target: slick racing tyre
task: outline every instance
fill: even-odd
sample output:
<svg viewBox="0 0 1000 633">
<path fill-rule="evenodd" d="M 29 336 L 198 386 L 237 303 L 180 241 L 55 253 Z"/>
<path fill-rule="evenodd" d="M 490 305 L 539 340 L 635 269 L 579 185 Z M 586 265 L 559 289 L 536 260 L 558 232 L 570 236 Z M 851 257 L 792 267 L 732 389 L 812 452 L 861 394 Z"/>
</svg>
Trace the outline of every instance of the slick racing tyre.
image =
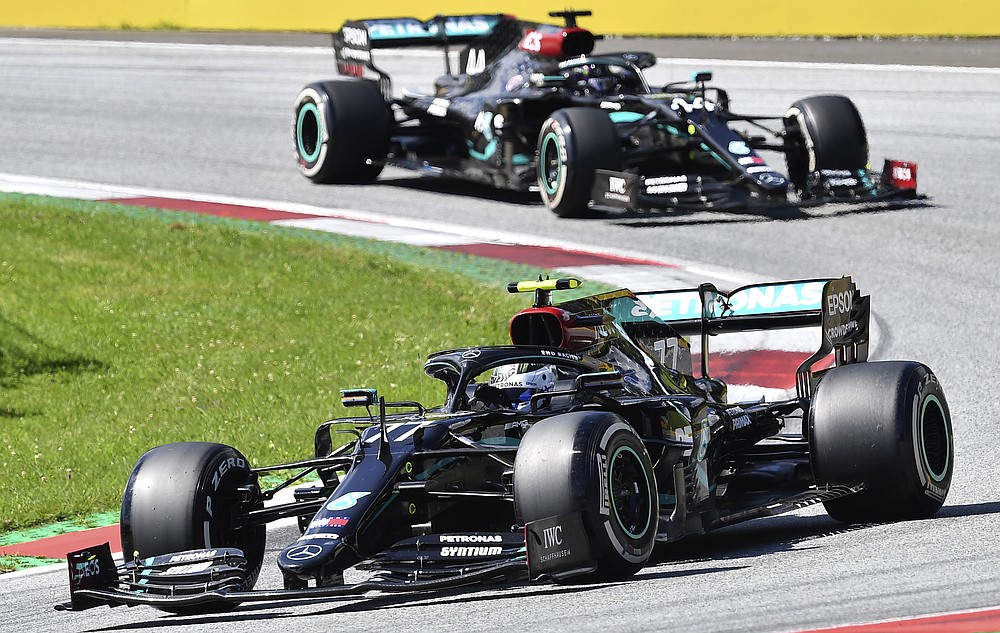
<svg viewBox="0 0 1000 633">
<path fill-rule="evenodd" d="M 362 183 L 372 181 L 381 173 L 388 148 L 391 120 L 391 113 L 378 87 L 374 82 L 353 78 L 344 78 L 339 80 L 315 83 L 307 86 L 299 93 L 295 103 L 293 129 L 296 156 L 301 173 L 316 183 Z"/>
<path fill-rule="evenodd" d="M 588 207 L 597 169 L 622 170 L 622 148 L 614 124 L 605 112 L 596 108 L 573 107 L 555 111 L 542 125 L 537 145 L 538 159 L 538 181 L 541 197 L 547 208 L 560 217 L 584 217 L 590 212 Z"/>
<path fill-rule="evenodd" d="M 233 522 L 238 515 L 263 506 L 262 500 L 246 506 L 244 490 L 249 489 L 251 498 L 260 498 L 256 479 L 246 458 L 235 449 L 221 444 L 192 442 L 170 444 L 153 448 L 141 457 L 130 474 L 123 496 L 120 525 L 123 550 L 126 561 L 191 550 L 219 548 L 236 548 L 242 550 L 247 562 L 247 582 L 241 589 L 250 590 L 254 585 L 263 561 L 266 534 L 264 525 L 241 526 Z M 212 603 L 195 609 L 164 608 L 170 611 L 183 613 L 227 610 L 235 607 L 234 603 Z"/>
<path fill-rule="evenodd" d="M 559 415 L 538 422 L 527 431 L 515 457 L 514 482 L 515 509 L 521 523 L 580 512 L 596 568 L 587 579 L 600 581 L 627 578 L 642 568 L 653 550 L 658 523 L 658 496 L 650 458 L 635 431 L 617 415 L 603 411 L 586 411 Z"/>
<path fill-rule="evenodd" d="M 859 112 L 851 100 L 842 95 L 820 95 L 795 101 L 784 117 L 785 133 L 785 151 L 789 178 L 803 198 L 809 197 L 809 175 L 819 170 L 846 170 L 855 172 L 868 166 L 868 146 L 865 128 Z"/>
<path fill-rule="evenodd" d="M 954 464 L 953 436 L 949 410 L 942 387 L 930 369 L 920 363 L 893 361 L 854 364 L 832 369 L 820 379 L 809 409 L 809 439 L 814 473 L 819 484 L 846 485 L 864 484 L 863 491 L 825 502 L 830 517 L 846 523 L 878 522 L 931 517 L 941 507 L 949 491 Z"/>
</svg>

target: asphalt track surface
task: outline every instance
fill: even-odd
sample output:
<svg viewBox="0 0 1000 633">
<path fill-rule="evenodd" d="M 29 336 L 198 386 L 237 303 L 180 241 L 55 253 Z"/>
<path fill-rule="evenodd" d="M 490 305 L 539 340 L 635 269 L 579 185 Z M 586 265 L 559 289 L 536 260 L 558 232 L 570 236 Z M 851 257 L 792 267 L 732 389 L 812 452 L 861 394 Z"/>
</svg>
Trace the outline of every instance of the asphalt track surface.
<svg viewBox="0 0 1000 633">
<path fill-rule="evenodd" d="M 995 220 L 996 170 L 1000 130 L 1000 46 L 992 40 L 948 46 L 935 58 L 935 42 L 914 49 L 909 42 L 878 42 L 882 55 L 867 52 L 874 42 L 858 42 L 860 56 L 808 61 L 822 42 L 801 47 L 744 41 L 745 53 L 728 44 L 705 48 L 701 40 L 676 53 L 676 42 L 643 42 L 645 47 L 667 56 L 650 74 L 656 83 L 684 79 L 692 69 L 712 68 L 738 111 L 780 114 L 799 97 L 830 92 L 849 94 L 865 117 L 873 161 L 887 156 L 918 161 L 920 186 L 932 199 L 922 207 L 785 210 L 768 215 L 694 213 L 568 221 L 555 218 L 529 197 L 498 194 L 482 188 L 418 179 L 405 172 L 388 170 L 379 184 L 361 187 L 314 187 L 295 171 L 291 148 L 291 102 L 302 84 L 334 75 L 330 50 L 314 46 L 186 43 L 115 43 L 27 37 L 0 38 L 0 172 L 313 204 L 551 236 L 565 241 L 724 267 L 753 277 L 798 278 L 849 274 L 871 296 L 885 336 L 879 357 L 921 359 L 936 371 L 947 391 L 955 430 L 956 470 L 947 504 L 933 520 L 845 528 L 815 509 L 745 524 L 677 543 L 630 582 L 584 586 L 529 585 L 309 604 L 247 605 L 232 614 L 179 618 L 144 608 L 95 609 L 81 614 L 57 614 L 50 605 L 66 598 L 64 569 L 0 576 L 0 601 L 9 617 L 0 620 L 1 631 L 163 631 L 606 630 L 789 631 L 1000 605 L 1000 508 L 995 485 L 1000 444 L 997 352 L 1000 348 L 997 288 L 1000 230 Z M 386 66 L 398 67 L 397 85 L 426 86 L 442 64 L 436 56 L 386 56 Z M 290 534 L 271 533 L 271 556 Z M 274 574 L 262 577 L 263 586 L 278 586 Z"/>
</svg>

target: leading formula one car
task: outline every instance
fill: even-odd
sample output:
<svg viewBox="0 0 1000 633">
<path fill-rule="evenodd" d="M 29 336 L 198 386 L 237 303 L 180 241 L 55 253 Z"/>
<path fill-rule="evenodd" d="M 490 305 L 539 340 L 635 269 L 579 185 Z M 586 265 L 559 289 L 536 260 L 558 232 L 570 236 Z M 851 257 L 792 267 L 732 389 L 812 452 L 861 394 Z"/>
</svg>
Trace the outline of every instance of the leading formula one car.
<svg viewBox="0 0 1000 633">
<path fill-rule="evenodd" d="M 538 190 L 545 205 L 559 216 L 583 216 L 595 209 L 731 209 L 916 198 L 916 164 L 887 159 L 881 172 L 870 170 L 866 130 L 856 106 L 844 95 L 820 95 L 797 100 L 783 116 L 735 114 L 726 90 L 709 86 L 711 72 L 694 73 L 691 81 L 651 88 L 642 72 L 657 62 L 650 52 L 593 53 L 596 37 L 576 24 L 578 16 L 590 13 L 570 11 L 550 14 L 565 19 L 565 25 L 540 24 L 502 15 L 441 16 L 426 22 L 411 18 L 348 21 L 332 38 L 341 79 L 311 83 L 296 98 L 293 131 L 297 162 L 303 175 L 318 183 L 356 183 L 374 180 L 387 164 L 428 174 L 456 177 L 520 191 Z M 444 47 L 446 71 L 429 91 L 394 94 L 390 75 L 375 65 L 373 49 L 415 45 Z M 788 170 L 781 174 L 760 152 L 782 153 Z M 456 70 L 450 65 L 449 45 L 464 43 Z"/>
<path fill-rule="evenodd" d="M 355 596 L 370 591 L 420 591 L 501 579 L 623 579 L 643 568 L 656 544 L 821 502 L 833 518 L 850 523 L 928 517 L 938 511 L 949 491 L 954 461 L 950 414 L 942 387 L 930 369 L 917 362 L 867 362 L 869 302 L 848 278 L 757 284 L 725 294 L 712 287 L 636 294 L 623 290 L 551 304 L 551 292 L 578 284 L 568 279 L 511 284 L 509 290 L 535 292 L 535 303 L 510 320 L 511 345 L 456 348 L 430 355 L 423 370 L 446 388 L 444 403 L 431 409 L 416 402 L 390 402 L 370 388 L 344 390 L 341 401 L 368 414 L 322 423 L 316 431 L 312 458 L 259 468 L 233 447 L 211 443 L 182 443 L 155 447 L 140 458 L 127 481 L 120 513 L 125 563 L 116 567 L 106 545 L 68 554 L 72 600 L 59 608 L 79 610 L 102 604 L 144 604 L 183 613 L 225 609 L 241 602 Z M 728 402 L 726 384 L 709 373 L 709 338 L 721 333 L 820 326 L 820 345 L 797 369 L 795 393 L 775 401 Z M 277 554 L 284 587 L 253 590 L 264 559 L 267 522 L 297 516 L 302 534 Z M 294 501 L 265 507 L 265 502 L 311 472 L 318 478 L 294 490 Z M 263 489 L 261 475 L 292 471 L 281 485 Z M 344 571 L 371 575 L 345 584 Z M 352 439 L 339 447 L 338 432 Z M 694 355 L 689 338 L 699 339 Z"/>
</svg>

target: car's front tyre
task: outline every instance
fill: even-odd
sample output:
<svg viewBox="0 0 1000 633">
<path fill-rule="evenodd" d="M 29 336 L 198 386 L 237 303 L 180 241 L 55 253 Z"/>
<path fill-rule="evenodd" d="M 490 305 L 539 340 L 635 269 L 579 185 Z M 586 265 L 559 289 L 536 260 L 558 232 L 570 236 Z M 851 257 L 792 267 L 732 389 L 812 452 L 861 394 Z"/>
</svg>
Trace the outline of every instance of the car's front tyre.
<svg viewBox="0 0 1000 633">
<path fill-rule="evenodd" d="M 784 117 L 785 133 L 785 152 L 789 178 L 802 198 L 810 198 L 809 183 L 810 175 L 820 170 L 840 170 L 855 173 L 866 168 L 869 160 L 867 136 L 861 116 L 853 102 L 844 95 L 820 95 L 799 100 L 792 105 Z"/>
<path fill-rule="evenodd" d="M 529 429 L 522 440 L 515 459 L 514 480 L 515 507 L 519 521 L 523 523 L 559 516 L 580 513 L 588 538 L 595 570 L 586 578 L 599 581 L 622 579 L 633 575 L 643 567 L 653 550 L 658 524 L 658 495 L 651 462 L 643 444 L 633 428 L 620 417 L 607 411 L 582 411 L 559 415 L 538 422 Z"/>
<path fill-rule="evenodd" d="M 597 169 L 620 170 L 622 166 L 622 147 L 614 124 L 605 112 L 597 108 L 576 107 L 557 110 L 543 123 L 537 142 L 538 164 L 538 184 L 542 200 L 548 209 L 560 217 L 584 217 L 591 213 L 589 205 Z"/>
<path fill-rule="evenodd" d="M 263 562 L 266 534 L 264 525 L 239 525 L 237 518 L 252 509 L 262 507 L 256 478 L 247 459 L 235 448 L 215 443 L 186 442 L 158 446 L 146 452 L 138 461 L 129 476 L 123 496 L 120 520 L 121 537 L 125 560 L 129 561 L 185 551 L 218 548 L 235 548 L 243 551 L 246 561 L 246 583 L 241 589 L 249 590 L 253 587 Z M 179 612 L 225 610 L 236 606 L 231 603 L 214 603 L 194 608 L 164 609 Z"/>
</svg>

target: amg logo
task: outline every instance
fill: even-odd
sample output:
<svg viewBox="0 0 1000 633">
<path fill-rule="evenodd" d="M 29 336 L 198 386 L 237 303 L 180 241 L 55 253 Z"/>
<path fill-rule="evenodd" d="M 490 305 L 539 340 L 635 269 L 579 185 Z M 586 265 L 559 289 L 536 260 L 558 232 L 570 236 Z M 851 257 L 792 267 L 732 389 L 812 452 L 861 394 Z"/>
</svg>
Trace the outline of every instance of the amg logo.
<svg viewBox="0 0 1000 633">
<path fill-rule="evenodd" d="M 449 546 L 441 548 L 441 557 L 482 557 L 497 556 L 502 553 L 502 547 L 496 546 L 485 547 L 481 546 Z"/>
<path fill-rule="evenodd" d="M 179 554 L 171 557 L 168 562 L 171 563 L 175 563 L 189 561 L 197 561 L 216 556 L 216 550 L 210 550 L 206 552 L 198 552 L 186 554 Z"/>
<path fill-rule="evenodd" d="M 440 535 L 439 542 L 444 543 L 502 543 L 502 537 L 498 534 L 491 535 L 483 534 L 481 535 Z"/>
<path fill-rule="evenodd" d="M 609 177 L 609 191 L 616 194 L 623 195 L 626 193 L 626 181 L 624 178 L 616 177 Z"/>
</svg>

